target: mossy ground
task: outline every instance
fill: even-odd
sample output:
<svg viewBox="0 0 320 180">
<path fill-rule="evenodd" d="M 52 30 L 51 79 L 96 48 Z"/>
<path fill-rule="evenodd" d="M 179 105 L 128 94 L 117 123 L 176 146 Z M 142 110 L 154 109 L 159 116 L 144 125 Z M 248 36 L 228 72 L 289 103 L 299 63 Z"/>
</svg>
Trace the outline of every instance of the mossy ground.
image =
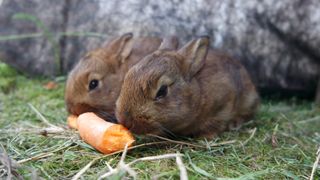
<svg viewBox="0 0 320 180">
<path fill-rule="evenodd" d="M 264 98 L 259 112 L 255 119 L 244 125 L 240 130 L 224 133 L 213 142 L 217 143 L 235 140 L 234 143 L 216 147 L 201 148 L 172 143 L 150 146 L 144 146 L 129 151 L 124 162 L 129 162 L 138 158 L 179 152 L 184 155 L 182 158 L 190 179 L 305 179 L 309 178 L 320 142 L 320 109 L 311 102 L 294 99 L 286 100 L 273 100 Z M 38 132 L 48 126 L 30 109 L 30 103 L 54 125 L 66 127 L 66 114 L 63 97 L 64 89 L 64 78 L 53 79 L 58 83 L 58 89 L 46 90 L 43 85 L 51 80 L 44 78 L 29 78 L 16 72 L 4 64 L 0 64 L 0 136 L 1 152 L 5 151 L 13 161 L 28 161 L 12 165 L 13 171 L 27 179 L 32 179 L 37 176 L 46 179 L 70 179 L 92 160 L 102 155 L 80 140 L 76 132 L 68 129 L 61 133 L 44 135 Z M 180 173 L 174 158 L 153 161 L 146 161 L 135 163 L 131 168 L 138 173 L 138 179 L 150 179 L 156 177 L 160 179 L 178 179 Z M 121 154 L 117 154 L 99 159 L 82 175 L 81 179 L 95 179 L 108 171 L 107 163 L 115 168 L 119 162 Z M 189 139 L 184 141 L 195 144 L 207 146 L 211 143 L 204 140 L 195 140 Z M 156 141 L 154 138 L 138 137 L 137 144 Z M 5 177 L 6 168 L 0 164 L 0 177 Z M 318 168 L 315 174 L 315 179 L 320 179 L 320 169 Z M 41 158 L 36 158 L 40 155 L 46 156 Z M 113 178 L 118 179 L 121 174 Z M 31 156 L 35 159 L 28 160 Z"/>
</svg>

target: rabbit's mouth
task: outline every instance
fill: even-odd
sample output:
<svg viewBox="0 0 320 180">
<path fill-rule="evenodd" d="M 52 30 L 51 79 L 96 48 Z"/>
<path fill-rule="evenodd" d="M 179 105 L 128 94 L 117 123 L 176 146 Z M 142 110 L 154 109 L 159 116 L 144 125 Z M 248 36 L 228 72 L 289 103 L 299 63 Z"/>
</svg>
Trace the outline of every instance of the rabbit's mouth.
<svg viewBox="0 0 320 180">
<path fill-rule="evenodd" d="M 67 105 L 67 111 L 71 114 L 78 116 L 83 113 L 87 112 L 91 112 L 94 111 L 94 108 L 86 104 L 82 104 L 80 103 L 76 104 L 70 103 L 69 102 L 65 105 Z"/>
<path fill-rule="evenodd" d="M 113 113 L 110 111 L 100 110 L 96 110 L 94 111 L 96 115 L 105 120 L 109 122 L 115 123 L 119 123 L 118 122 L 114 114 L 115 113 Z"/>
<path fill-rule="evenodd" d="M 132 121 L 131 120 L 130 126 L 126 125 L 125 126 L 133 133 L 142 135 L 147 134 L 151 134 L 149 133 L 156 134 L 160 134 L 156 132 L 159 130 L 153 123 L 152 123 L 148 121 L 144 118 L 139 118 Z"/>
<path fill-rule="evenodd" d="M 90 106 L 86 104 L 67 104 L 67 109 L 69 113 L 73 115 L 78 116 L 84 113 L 89 112 L 93 112 L 98 116 L 103 119 L 109 122 L 116 123 L 117 123 L 117 121 L 115 116 L 112 110 L 110 110 L 104 107 L 100 107 L 98 108 Z"/>
<path fill-rule="evenodd" d="M 133 125 L 129 130 L 131 131 L 129 132 L 131 132 L 138 135 L 144 135 L 151 134 L 160 135 L 162 134 L 160 130 L 159 132 L 159 129 L 154 128 L 156 127 L 144 126 L 142 127 Z"/>
<path fill-rule="evenodd" d="M 149 117 L 139 115 L 137 116 L 132 116 L 128 113 L 120 113 L 116 112 L 117 115 L 116 116 L 119 124 L 121 124 L 126 127 L 129 131 L 135 134 L 145 135 L 146 134 L 164 134 L 160 132 L 163 130 L 161 129 L 163 128 L 159 127 L 158 123 L 153 122 Z"/>
</svg>

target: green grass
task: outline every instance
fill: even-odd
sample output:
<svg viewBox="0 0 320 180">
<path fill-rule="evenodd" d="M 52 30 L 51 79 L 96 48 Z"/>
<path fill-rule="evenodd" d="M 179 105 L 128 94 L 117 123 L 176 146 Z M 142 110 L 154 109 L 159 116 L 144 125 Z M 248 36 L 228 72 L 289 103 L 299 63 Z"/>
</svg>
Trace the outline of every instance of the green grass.
<svg viewBox="0 0 320 180">
<path fill-rule="evenodd" d="M 129 151 L 125 159 L 126 164 L 138 158 L 179 152 L 184 155 L 182 159 L 190 179 L 274 179 L 306 179 L 310 176 L 313 164 L 316 158 L 316 152 L 320 143 L 320 110 L 313 103 L 294 99 L 288 100 L 276 100 L 264 99 L 258 114 L 254 120 L 246 124 L 239 131 L 226 132 L 214 141 L 218 143 L 232 140 L 236 140 L 236 142 L 222 146 L 206 148 L 199 148 L 173 143 L 150 146 L 144 146 Z M 44 153 L 48 157 L 30 160 L 13 167 L 16 173 L 27 179 L 33 179 L 36 175 L 46 179 L 70 179 L 93 159 L 103 156 L 81 141 L 76 132 L 69 130 L 56 134 L 50 134 L 46 136 L 39 134 L 40 129 L 47 127 L 28 105 L 29 102 L 54 125 L 65 127 L 66 115 L 63 98 L 64 84 L 63 78 L 56 79 L 60 87 L 54 90 L 47 90 L 42 87 L 50 79 L 40 78 L 31 79 L 19 74 L 4 64 L 0 64 L 0 143 L 3 147 L 0 152 L 5 150 L 10 158 L 15 161 L 20 161 Z M 164 160 L 147 161 L 135 163 L 131 168 L 138 173 L 138 179 L 150 179 L 155 176 L 161 179 L 179 179 L 179 170 L 174 159 L 162 159 Z M 82 179 L 95 179 L 108 171 L 107 164 L 108 162 L 114 169 L 120 161 L 121 153 L 99 159 L 82 175 Z M 194 140 L 190 139 L 186 142 L 205 146 L 209 143 L 204 140 Z M 137 144 L 155 141 L 155 139 L 144 137 L 138 137 Z M 318 168 L 315 175 L 315 179 L 320 179 L 320 169 Z M 119 173 L 114 179 L 119 179 L 123 174 Z M 0 168 L 0 177 L 3 174 L 4 170 Z M 255 127 L 257 131 L 253 134 Z"/>
</svg>

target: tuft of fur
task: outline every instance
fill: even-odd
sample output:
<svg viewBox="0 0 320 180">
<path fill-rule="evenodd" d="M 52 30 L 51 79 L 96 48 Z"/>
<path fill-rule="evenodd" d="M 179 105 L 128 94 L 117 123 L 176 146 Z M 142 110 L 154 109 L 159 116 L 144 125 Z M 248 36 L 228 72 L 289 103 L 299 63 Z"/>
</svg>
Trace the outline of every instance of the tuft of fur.
<svg viewBox="0 0 320 180">
<path fill-rule="evenodd" d="M 217 134 L 247 120 L 253 116 L 257 109 L 259 104 L 259 98 L 255 88 L 245 68 L 237 61 L 222 53 L 211 50 L 209 50 L 209 40 L 206 36 L 198 39 L 191 41 L 179 50 L 171 50 L 163 47 L 149 55 L 132 67 L 127 73 L 124 79 L 120 94 L 116 103 L 116 116 L 119 122 L 127 127 L 133 132 L 139 134 L 144 134 L 149 133 L 161 135 L 179 135 L 201 137 L 213 137 Z M 160 87 L 166 85 L 168 88 L 167 96 L 157 99 L 156 95 Z"/>
</svg>

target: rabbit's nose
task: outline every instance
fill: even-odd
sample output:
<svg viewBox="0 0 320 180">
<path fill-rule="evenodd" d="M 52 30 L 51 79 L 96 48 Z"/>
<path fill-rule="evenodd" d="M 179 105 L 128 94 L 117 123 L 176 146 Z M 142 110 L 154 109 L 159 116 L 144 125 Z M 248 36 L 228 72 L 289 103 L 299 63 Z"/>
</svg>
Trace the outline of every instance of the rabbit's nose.
<svg viewBox="0 0 320 180">
<path fill-rule="evenodd" d="M 128 111 L 123 111 L 125 112 L 116 112 L 116 116 L 117 116 L 118 123 L 123 124 L 126 119 L 128 119 L 129 115 L 130 115 Z"/>
<path fill-rule="evenodd" d="M 124 114 L 127 118 L 129 115 L 130 115 L 128 111 L 125 111 Z"/>
<path fill-rule="evenodd" d="M 129 112 L 128 111 L 124 111 L 123 113 L 118 114 L 118 122 L 123 125 L 129 129 L 131 128 L 132 124 L 132 119 Z"/>
</svg>

